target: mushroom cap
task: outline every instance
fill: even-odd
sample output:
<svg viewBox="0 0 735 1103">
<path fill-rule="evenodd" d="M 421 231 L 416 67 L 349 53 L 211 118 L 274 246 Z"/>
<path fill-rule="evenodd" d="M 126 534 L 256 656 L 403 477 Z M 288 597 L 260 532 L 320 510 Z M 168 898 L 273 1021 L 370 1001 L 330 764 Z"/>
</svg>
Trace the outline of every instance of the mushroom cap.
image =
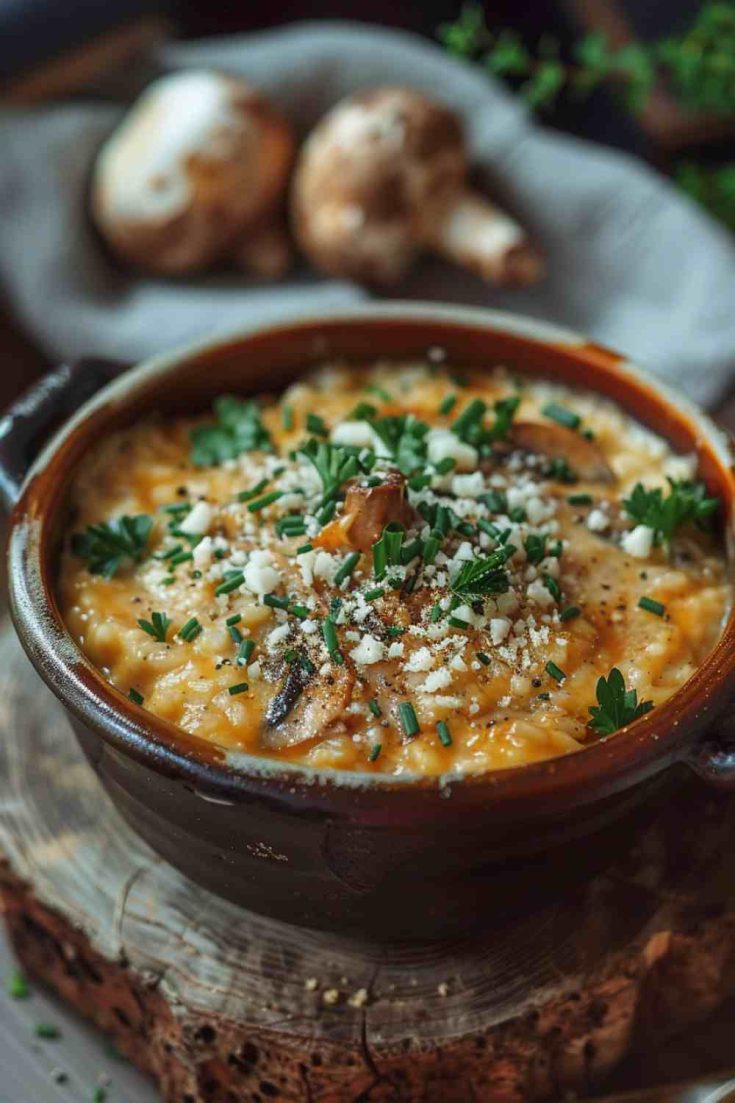
<svg viewBox="0 0 735 1103">
<path fill-rule="evenodd" d="M 290 128 L 258 93 L 242 80 L 211 71 L 187 70 L 153 81 L 101 148 L 94 169 L 92 184 L 92 212 L 96 225 L 115 253 L 126 261 L 152 271 L 173 274 L 200 269 L 227 253 L 229 242 L 274 213 L 284 193 L 294 149 Z"/>
<path fill-rule="evenodd" d="M 339 103 L 321 121 L 308 138 L 298 160 L 292 188 L 292 224 L 300 246 L 316 266 L 328 272 L 376 282 L 389 282 L 401 276 L 428 235 L 431 224 L 440 217 L 463 183 L 467 168 L 461 124 L 453 111 L 408 88 L 390 87 L 361 92 Z"/>
</svg>

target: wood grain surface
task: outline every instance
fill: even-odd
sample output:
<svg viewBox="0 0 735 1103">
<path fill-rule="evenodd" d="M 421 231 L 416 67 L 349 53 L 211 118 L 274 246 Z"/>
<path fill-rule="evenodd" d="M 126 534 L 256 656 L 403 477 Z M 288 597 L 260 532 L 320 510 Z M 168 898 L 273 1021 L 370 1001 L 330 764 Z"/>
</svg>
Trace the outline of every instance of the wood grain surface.
<svg viewBox="0 0 735 1103">
<path fill-rule="evenodd" d="M 7 627 L 0 636 L 0 850 L 4 857 L 0 881 L 9 933 L 27 969 L 55 987 L 67 1002 L 109 1031 L 122 1051 L 158 1081 L 163 1099 L 174 1101 L 302 1100 L 306 1103 L 346 1100 L 516 1101 L 590 1090 L 633 1048 L 649 1047 L 684 1025 L 704 1019 L 735 987 L 735 882 L 732 859 L 735 805 L 697 786 L 686 787 L 621 863 L 572 899 L 506 929 L 452 945 L 404 947 L 373 946 L 297 929 L 238 910 L 186 881 L 154 855 L 121 821 L 78 750 L 61 709 L 39 683 Z"/>
</svg>

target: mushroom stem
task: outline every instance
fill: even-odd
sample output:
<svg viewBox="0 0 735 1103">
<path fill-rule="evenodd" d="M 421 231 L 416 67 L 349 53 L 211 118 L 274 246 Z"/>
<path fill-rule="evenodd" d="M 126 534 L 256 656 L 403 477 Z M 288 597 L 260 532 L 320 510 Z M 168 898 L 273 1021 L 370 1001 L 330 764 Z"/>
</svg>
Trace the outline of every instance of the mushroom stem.
<svg viewBox="0 0 735 1103">
<path fill-rule="evenodd" d="M 464 189 L 447 209 L 444 218 L 430 228 L 428 244 L 432 249 L 459 265 L 473 270 L 487 281 L 500 286 L 526 286 L 535 282 L 543 272 L 543 263 L 540 255 L 531 244 L 523 228 L 513 219 L 484 198 Z"/>
</svg>

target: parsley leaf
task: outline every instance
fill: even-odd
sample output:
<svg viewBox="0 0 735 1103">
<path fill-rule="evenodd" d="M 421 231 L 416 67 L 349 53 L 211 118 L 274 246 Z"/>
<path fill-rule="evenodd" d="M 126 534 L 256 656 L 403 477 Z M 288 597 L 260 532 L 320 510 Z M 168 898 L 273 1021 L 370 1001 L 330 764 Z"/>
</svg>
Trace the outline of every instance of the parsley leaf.
<svg viewBox="0 0 735 1103">
<path fill-rule="evenodd" d="M 596 690 L 597 706 L 590 706 L 589 711 L 592 717 L 589 726 L 600 735 L 610 735 L 653 709 L 653 701 L 638 702 L 637 690 L 626 690 L 624 678 L 620 670 L 614 666 L 606 679 L 603 675 L 598 679 Z"/>
<path fill-rule="evenodd" d="M 661 488 L 647 489 L 639 482 L 634 487 L 629 498 L 623 500 L 623 505 L 629 517 L 638 524 L 646 525 L 654 530 L 654 541 L 656 545 L 669 543 L 678 527 L 689 522 L 695 523 L 699 528 L 706 529 L 719 505 L 717 497 L 708 497 L 706 486 L 701 482 L 669 480 L 670 489 L 666 498 Z"/>
<path fill-rule="evenodd" d="M 344 482 L 358 474 L 360 470 L 360 463 L 355 452 L 340 445 L 335 445 L 325 441 L 318 441 L 312 438 L 299 451 L 313 464 L 322 482 L 323 493 L 322 504 L 329 502 L 337 496 Z"/>
<path fill-rule="evenodd" d="M 508 573 L 502 568 L 515 552 L 515 546 L 506 544 L 499 547 L 486 556 L 479 556 L 463 565 L 451 584 L 451 588 L 454 594 L 460 597 L 476 597 L 507 592 L 509 585 Z"/>
<path fill-rule="evenodd" d="M 253 400 L 243 401 L 233 396 L 222 396 L 213 403 L 217 422 L 195 427 L 190 434 L 191 449 L 190 454 L 191 461 L 197 466 L 217 465 L 247 451 L 272 451 L 271 435 L 262 423 L 259 406 Z"/>
<path fill-rule="evenodd" d="M 124 515 L 109 522 L 103 522 L 87 526 L 86 532 L 73 534 L 71 541 L 71 549 L 74 554 L 89 561 L 89 573 L 102 575 L 107 578 L 112 578 L 124 560 L 139 561 L 148 542 L 153 525 L 153 518 L 144 514 L 134 516 Z"/>
</svg>

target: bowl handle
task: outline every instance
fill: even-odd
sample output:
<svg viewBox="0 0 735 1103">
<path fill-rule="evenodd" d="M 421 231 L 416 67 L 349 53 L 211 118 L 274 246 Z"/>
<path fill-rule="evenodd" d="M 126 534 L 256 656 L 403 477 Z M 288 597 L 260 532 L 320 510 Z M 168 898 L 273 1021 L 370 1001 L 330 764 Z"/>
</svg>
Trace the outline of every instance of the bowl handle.
<svg viewBox="0 0 735 1103">
<path fill-rule="evenodd" d="M 735 733 L 732 729 L 732 724 L 727 724 L 723 731 L 692 747 L 685 759 L 686 765 L 700 778 L 707 783 L 722 790 L 735 790 Z"/>
<path fill-rule="evenodd" d="M 42 377 L 10 407 L 0 421 L 0 499 L 9 510 L 17 499 L 28 468 L 53 429 L 57 427 L 103 386 L 114 378 L 129 365 L 116 361 L 94 358 L 85 358 L 60 367 Z"/>
</svg>

